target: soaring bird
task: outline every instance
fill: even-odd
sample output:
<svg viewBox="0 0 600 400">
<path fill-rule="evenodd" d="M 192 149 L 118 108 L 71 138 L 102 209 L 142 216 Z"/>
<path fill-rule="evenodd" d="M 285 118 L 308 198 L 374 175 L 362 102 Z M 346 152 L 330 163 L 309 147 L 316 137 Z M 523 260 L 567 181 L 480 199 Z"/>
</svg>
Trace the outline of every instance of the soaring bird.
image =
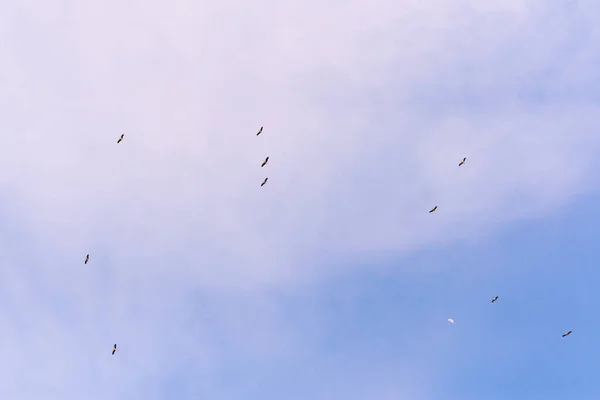
<svg viewBox="0 0 600 400">
<path fill-rule="evenodd" d="M 498 300 L 498 296 L 496 296 L 490 301 L 493 303 Z"/>
<path fill-rule="evenodd" d="M 261 187 L 265 185 L 267 183 L 268 177 L 266 178 L 265 179 L 261 185 Z"/>
<path fill-rule="evenodd" d="M 437 205 L 428 212 L 431 213 L 437 210 L 438 206 Z"/>
<path fill-rule="evenodd" d="M 568 331 L 568 332 L 562 335 L 562 337 L 565 337 L 569 336 L 572 332 L 573 331 Z"/>
<path fill-rule="evenodd" d="M 263 127 L 261 126 L 257 134 L 256 133 L 257 136 L 260 135 L 263 130 Z"/>
<path fill-rule="evenodd" d="M 261 167 L 263 167 L 268 163 L 269 157 L 266 157 L 266 158 L 262 164 Z"/>
<path fill-rule="evenodd" d="M 466 161 L 466 157 L 462 159 L 462 160 L 458 165 L 458 166 L 462 166 Z"/>
<path fill-rule="evenodd" d="M 87 264 L 89 260 L 89 254 L 87 254 L 85 260 L 84 264 Z"/>
<path fill-rule="evenodd" d="M 112 355 L 114 355 L 117 349 L 117 344 L 114 344 L 113 350 L 112 351 Z"/>
<path fill-rule="evenodd" d="M 124 136 L 124 135 L 123 133 L 117 141 L 117 145 L 118 144 L 123 140 Z"/>
</svg>

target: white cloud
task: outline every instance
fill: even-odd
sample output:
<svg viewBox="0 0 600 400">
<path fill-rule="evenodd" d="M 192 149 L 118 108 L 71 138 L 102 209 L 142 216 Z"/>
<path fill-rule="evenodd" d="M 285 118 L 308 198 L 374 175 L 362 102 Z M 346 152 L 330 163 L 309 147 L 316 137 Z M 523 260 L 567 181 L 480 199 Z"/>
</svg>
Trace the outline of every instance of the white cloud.
<svg viewBox="0 0 600 400">
<path fill-rule="evenodd" d="M 477 238 L 511 220 L 540 215 L 595 187 L 593 181 L 600 138 L 595 132 L 598 110 L 589 99 L 594 96 L 597 26 L 588 18 L 599 10 L 594 2 L 581 2 L 566 15 L 557 3 L 534 1 L 437 1 L 265 2 L 134 2 L 28 2 L 2 6 L 0 21 L 3 37 L 11 39 L 0 55 L 5 74 L 0 100 L 4 134 L 0 138 L 4 210 L 18 219 L 31 247 L 18 250 L 25 257 L 6 261 L 15 269 L 3 283 L 29 315 L 22 331 L 14 327 L 13 336 L 50 353 L 48 384 L 63 385 L 84 351 L 93 366 L 82 381 L 94 380 L 95 367 L 107 374 L 107 366 L 93 363 L 115 336 L 127 344 L 118 359 L 141 376 L 156 372 L 171 350 L 156 350 L 163 339 L 175 340 L 174 332 L 152 332 L 166 317 L 176 327 L 183 322 L 168 317 L 194 287 L 216 294 L 225 289 L 254 293 L 268 287 L 321 278 L 334 271 L 318 264 L 313 255 L 326 252 L 356 256 L 364 251 L 411 250 L 434 243 Z M 274 339 L 264 333 L 271 328 L 281 336 L 279 317 L 265 305 L 255 339 L 243 338 L 254 349 L 270 348 Z M 233 311 L 226 311 L 226 335 L 244 330 Z M 210 353 L 208 343 L 182 332 L 177 339 Z M 37 351 L 24 358 L 14 349 L 24 371 L 44 358 Z M 143 358 L 127 353 L 133 344 L 154 350 Z M 31 334 L 32 328 L 59 343 L 50 350 L 48 340 Z M 71 316 L 52 314 L 74 302 Z M 81 270 L 83 256 L 91 252 L 90 269 Z M 37 278 L 44 294 L 28 293 Z M 64 300 L 63 304 L 46 304 L 45 295 Z M 460 170 L 456 165 L 464 155 L 469 160 Z M 260 162 L 268 155 L 271 163 L 261 170 Z M 440 207 L 434 216 L 426 213 L 434 204 Z M 9 326 L 15 318 L 6 314 L 2 318 Z M 266 127 L 260 138 L 254 135 L 259 126 Z M 258 186 L 266 175 L 270 180 L 264 188 Z M 24 260 L 38 262 L 24 268 Z M 124 143 L 114 143 L 125 132 Z"/>
</svg>

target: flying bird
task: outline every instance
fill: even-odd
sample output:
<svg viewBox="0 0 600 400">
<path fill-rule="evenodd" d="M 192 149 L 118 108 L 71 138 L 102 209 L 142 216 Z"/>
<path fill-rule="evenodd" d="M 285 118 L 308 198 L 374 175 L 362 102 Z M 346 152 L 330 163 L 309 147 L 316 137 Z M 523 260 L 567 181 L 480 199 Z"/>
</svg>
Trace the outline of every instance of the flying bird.
<svg viewBox="0 0 600 400">
<path fill-rule="evenodd" d="M 261 185 L 261 187 L 265 185 L 267 183 L 268 177 L 266 178 L 265 179 Z"/>
<path fill-rule="evenodd" d="M 437 210 L 438 206 L 436 206 L 430 210 L 429 213 L 431 213 Z"/>
<path fill-rule="evenodd" d="M 498 296 L 496 296 L 490 301 L 493 303 L 498 300 Z"/>
<path fill-rule="evenodd" d="M 266 157 L 266 158 L 262 164 L 261 167 L 263 167 L 268 163 L 269 157 Z"/>
<path fill-rule="evenodd" d="M 124 136 L 124 135 L 123 133 L 117 141 L 117 145 L 118 144 L 123 140 Z"/>
<path fill-rule="evenodd" d="M 568 332 L 562 335 L 562 337 L 565 337 L 569 336 L 572 332 L 573 331 L 568 331 Z"/>
<path fill-rule="evenodd" d="M 466 161 L 466 157 L 462 159 L 462 160 L 458 165 L 458 166 L 462 166 Z"/>
<path fill-rule="evenodd" d="M 112 355 L 114 355 L 117 349 L 117 344 L 114 344 L 113 350 L 112 351 Z"/>
<path fill-rule="evenodd" d="M 255 135 L 257 136 L 261 134 L 263 130 L 263 127 L 261 126 L 257 134 Z"/>
<path fill-rule="evenodd" d="M 454 324 L 454 320 L 451 318 L 449 318 L 448 321 L 449 322 L 453 324 Z"/>
<path fill-rule="evenodd" d="M 89 260 L 89 254 L 87 254 L 85 260 L 84 264 L 87 264 Z"/>
</svg>

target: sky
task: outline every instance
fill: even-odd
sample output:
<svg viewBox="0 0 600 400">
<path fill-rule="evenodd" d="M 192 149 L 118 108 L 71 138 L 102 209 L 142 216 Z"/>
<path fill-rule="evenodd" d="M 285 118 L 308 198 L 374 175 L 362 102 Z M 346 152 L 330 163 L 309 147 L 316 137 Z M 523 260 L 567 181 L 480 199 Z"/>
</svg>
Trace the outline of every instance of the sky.
<svg viewBox="0 0 600 400">
<path fill-rule="evenodd" d="M 600 112 L 599 4 L 595 1 L 475 0 L 219 1 L 25 1 L 0 1 L 0 244 L 0 319 L 3 361 L 0 365 L 0 398 L 13 400 L 312 399 L 520 400 L 599 399 L 600 391 L 594 374 L 598 352 L 595 239 L 599 233 Z"/>
</svg>

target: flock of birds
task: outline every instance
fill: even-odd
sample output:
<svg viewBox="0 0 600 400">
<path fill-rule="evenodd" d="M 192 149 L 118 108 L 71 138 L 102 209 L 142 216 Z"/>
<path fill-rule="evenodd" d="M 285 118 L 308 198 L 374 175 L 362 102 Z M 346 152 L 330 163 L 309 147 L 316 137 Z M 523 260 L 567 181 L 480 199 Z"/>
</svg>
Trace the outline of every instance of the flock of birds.
<svg viewBox="0 0 600 400">
<path fill-rule="evenodd" d="M 465 163 L 467 159 L 466 157 L 462 159 L 458 165 L 459 167 L 465 164 Z M 561 335 L 563 338 L 569 336 L 572 332 L 571 330 Z M 438 207 L 436 204 L 429 212 L 430 213 L 432 213 L 436 211 Z M 492 303 L 496 302 L 499 298 L 499 296 L 495 296 L 491 301 L 491 303 Z M 451 322 L 449 323 L 454 324 L 455 321 L 451 318 L 448 318 L 448 322 Z"/>
<path fill-rule="evenodd" d="M 266 166 L 267 165 L 269 160 L 269 156 L 267 156 L 264 160 L 261 165 L 261 168 Z M 116 143 L 119 144 L 123 141 L 124 137 L 124 134 L 121 134 Z M 84 265 L 88 263 L 90 259 L 90 254 L 87 254 L 85 258 Z M 117 350 L 117 344 L 114 344 L 112 351 L 112 355 L 114 355 Z M 266 177 L 260 186 L 264 186 L 267 182 L 268 181 L 268 177 Z M 257 136 L 258 136 L 262 133 L 263 129 L 262 125 L 256 135 Z"/>
<path fill-rule="evenodd" d="M 270 160 L 268 155 L 261 164 L 261 168 L 266 166 Z M 459 167 L 463 166 L 466 162 L 467 158 L 465 156 L 458 165 Z M 121 134 L 117 141 L 117 144 L 121 143 L 124 138 L 124 134 Z M 573 331 L 569 331 L 561 335 L 563 338 L 569 336 Z M 84 264 L 87 264 L 89 262 L 90 256 L 88 253 L 85 258 Z M 428 213 L 432 213 L 437 210 L 438 206 L 436 204 Z M 117 350 L 117 344 L 114 344 L 112 351 L 113 356 Z M 262 125 L 256 134 L 258 136 L 264 131 Z M 268 181 L 268 177 L 265 177 L 264 181 L 260 185 L 261 187 L 265 185 Z M 491 301 L 492 303 L 496 302 L 499 298 L 499 296 L 495 296 Z M 449 317 L 448 322 L 454 324 L 454 320 Z"/>
</svg>

